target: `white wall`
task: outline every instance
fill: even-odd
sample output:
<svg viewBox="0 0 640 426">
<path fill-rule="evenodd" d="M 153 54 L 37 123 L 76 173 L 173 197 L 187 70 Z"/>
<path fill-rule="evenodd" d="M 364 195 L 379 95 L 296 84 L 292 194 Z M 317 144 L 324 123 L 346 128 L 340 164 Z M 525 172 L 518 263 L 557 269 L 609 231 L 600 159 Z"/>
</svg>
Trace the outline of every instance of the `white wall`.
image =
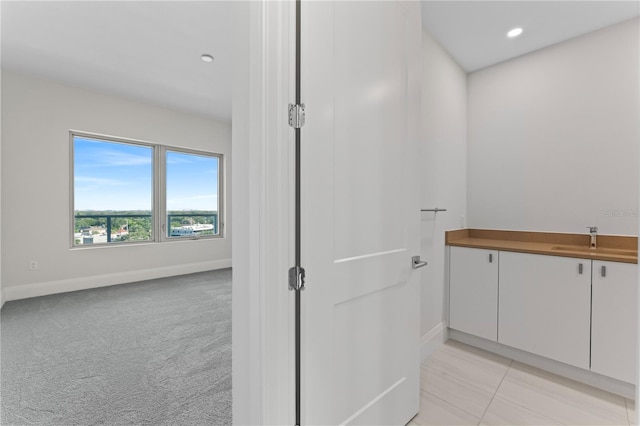
<svg viewBox="0 0 640 426">
<path fill-rule="evenodd" d="M 70 129 L 136 139 L 181 147 L 214 151 L 223 154 L 227 178 L 225 182 L 226 206 L 230 203 L 231 128 L 230 124 L 149 105 L 105 94 L 62 85 L 50 81 L 29 77 L 4 70 L 2 74 L 2 216 L 2 273 L 3 293 L 6 300 L 193 272 L 231 266 L 230 214 L 226 215 L 226 237 L 222 239 L 172 242 L 70 249 Z M 28 260 L 38 260 L 39 270 L 28 271 Z"/>
<path fill-rule="evenodd" d="M 599 226 L 601 234 L 637 234 L 639 181 L 638 167 L 639 115 L 639 39 L 638 18 L 472 73 L 468 79 L 468 226 L 476 228 L 485 228 L 586 233 L 585 226 Z"/>
<path fill-rule="evenodd" d="M 1 243 L 2 239 L 0 231 L 0 310 L 5 301 L 4 294 L 2 290 L 2 254 Z M 1 231 L 1 214 L 2 210 L 1 193 L 1 185 L 2 179 L 1 180 L 2 171 L 1 173 L 2 167 L 1 168 L 2 159 L 1 161 L 2 141 L 2 136 L 0 131 L 0 229 Z M 2 102 L 2 74 L 1 53 L 0 55 L 0 122 L 1 124 L 2 108 L 1 109 Z M 0 46 L 1 44 L 1 35 L 0 37 Z M 0 29 L 0 34 L 2 32 Z"/>
<path fill-rule="evenodd" d="M 444 231 L 461 227 L 461 217 L 466 216 L 466 175 L 466 147 L 467 137 L 466 122 L 467 94 L 465 73 L 436 42 L 428 33 L 423 32 L 422 128 L 423 136 L 421 167 L 421 208 L 446 208 L 447 212 L 434 213 L 424 212 L 421 216 L 422 241 L 421 257 L 429 262 L 429 266 L 421 270 L 421 310 L 421 331 L 423 335 L 423 357 L 425 356 L 424 345 L 430 345 L 425 341 L 430 338 L 437 339 L 446 313 L 444 309 L 445 269 L 445 256 Z"/>
<path fill-rule="evenodd" d="M 252 2 L 237 2 L 234 6 L 234 39 L 232 106 L 233 124 L 232 129 L 234 166 L 232 179 L 235 191 L 232 207 L 235 222 L 233 253 L 233 282 L 240 285 L 232 285 L 232 381 L 232 419 L 234 424 L 259 424 L 262 420 L 262 395 L 260 371 L 261 359 L 260 346 L 255 344 L 260 326 L 259 305 L 257 301 L 259 288 L 256 284 L 255 270 L 251 268 L 255 255 L 255 239 L 259 236 L 254 227 L 256 221 L 254 217 L 260 213 L 258 208 L 252 209 L 252 195 L 255 191 L 251 186 L 252 163 L 251 144 L 250 119 L 246 113 L 251 111 L 251 71 L 250 51 L 252 35 L 250 17 L 251 8 L 257 8 Z"/>
<path fill-rule="evenodd" d="M 294 131 L 288 126 L 286 104 L 292 100 L 294 31 L 292 18 L 295 4 L 291 2 L 254 1 L 234 3 L 233 151 L 234 169 L 233 173 L 234 197 L 232 209 L 234 218 L 232 339 L 233 345 L 233 424 L 244 425 L 273 424 L 294 424 L 295 416 L 293 313 L 295 294 L 287 288 L 288 270 L 293 264 L 293 163 Z"/>
</svg>

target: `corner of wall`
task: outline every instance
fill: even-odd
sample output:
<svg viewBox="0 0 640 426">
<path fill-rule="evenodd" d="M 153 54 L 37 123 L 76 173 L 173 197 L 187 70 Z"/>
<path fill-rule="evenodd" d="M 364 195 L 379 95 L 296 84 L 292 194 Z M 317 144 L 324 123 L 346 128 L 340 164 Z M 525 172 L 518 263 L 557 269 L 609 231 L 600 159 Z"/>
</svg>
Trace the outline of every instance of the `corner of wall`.
<svg viewBox="0 0 640 426">
<path fill-rule="evenodd" d="M 467 118 L 467 74 L 460 66 L 427 31 L 423 31 L 422 132 L 421 175 L 421 208 L 445 208 L 448 212 L 438 213 L 422 213 L 421 218 L 421 256 L 428 260 L 431 267 L 421 273 L 421 311 L 422 359 L 428 357 L 446 338 L 447 298 L 447 260 L 445 246 L 445 231 L 464 227 L 468 215 L 467 144 L 468 133 Z"/>
<path fill-rule="evenodd" d="M 435 326 L 434 328 L 422 336 L 420 348 L 420 362 L 422 363 L 432 356 L 448 339 L 448 329 L 444 321 Z"/>
</svg>

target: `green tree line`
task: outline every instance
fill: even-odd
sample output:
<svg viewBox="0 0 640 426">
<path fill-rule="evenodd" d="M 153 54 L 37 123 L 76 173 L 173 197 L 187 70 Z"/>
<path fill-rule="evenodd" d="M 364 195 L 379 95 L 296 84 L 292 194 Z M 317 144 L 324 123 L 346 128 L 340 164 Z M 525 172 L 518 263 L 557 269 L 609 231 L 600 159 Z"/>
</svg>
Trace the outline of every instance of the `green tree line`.
<svg viewBox="0 0 640 426">
<path fill-rule="evenodd" d="M 151 240 L 153 235 L 153 227 L 152 212 L 148 210 L 131 210 L 127 211 L 113 210 L 105 210 L 101 211 L 91 210 L 75 211 L 74 233 L 87 232 L 92 228 L 104 228 L 104 232 L 108 232 L 107 227 L 107 216 L 111 216 L 111 234 L 115 234 L 119 230 L 125 230 L 129 233 L 122 233 L 117 241 L 138 241 Z M 212 234 L 217 232 L 217 211 L 202 211 L 192 210 L 190 211 L 168 211 L 167 214 L 171 219 L 169 226 L 169 235 L 172 228 L 194 224 L 210 224 L 214 225 L 214 231 L 204 231 L 203 234 Z M 121 215 L 129 215 L 133 217 L 116 217 Z M 83 216 L 100 216 L 98 217 L 81 217 Z M 97 233 L 94 229 L 91 234 Z"/>
</svg>

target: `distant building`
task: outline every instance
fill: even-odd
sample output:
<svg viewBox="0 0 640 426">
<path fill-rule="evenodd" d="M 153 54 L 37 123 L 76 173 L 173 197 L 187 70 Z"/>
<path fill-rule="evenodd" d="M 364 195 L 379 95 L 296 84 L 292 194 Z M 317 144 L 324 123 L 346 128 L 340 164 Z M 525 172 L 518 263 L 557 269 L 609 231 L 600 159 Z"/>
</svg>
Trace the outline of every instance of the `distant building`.
<svg viewBox="0 0 640 426">
<path fill-rule="evenodd" d="M 211 224 L 195 224 L 193 225 L 189 225 L 178 227 L 172 228 L 170 236 L 173 237 L 198 236 L 205 231 L 213 231 L 215 225 Z"/>
</svg>

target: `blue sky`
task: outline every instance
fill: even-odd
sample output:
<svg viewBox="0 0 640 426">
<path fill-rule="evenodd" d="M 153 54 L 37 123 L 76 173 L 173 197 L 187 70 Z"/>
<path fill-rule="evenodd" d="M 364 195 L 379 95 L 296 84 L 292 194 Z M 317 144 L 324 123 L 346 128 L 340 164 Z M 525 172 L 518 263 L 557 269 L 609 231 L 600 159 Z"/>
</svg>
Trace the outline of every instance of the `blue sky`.
<svg viewBox="0 0 640 426">
<path fill-rule="evenodd" d="M 166 160 L 167 192 L 167 210 L 217 210 L 218 166 L 218 158 L 168 151 Z"/>
<path fill-rule="evenodd" d="M 75 210 L 152 210 L 153 151 L 151 147 L 93 140 L 89 138 L 74 137 L 74 154 Z M 167 210 L 217 210 L 218 158 L 167 151 Z"/>
</svg>

